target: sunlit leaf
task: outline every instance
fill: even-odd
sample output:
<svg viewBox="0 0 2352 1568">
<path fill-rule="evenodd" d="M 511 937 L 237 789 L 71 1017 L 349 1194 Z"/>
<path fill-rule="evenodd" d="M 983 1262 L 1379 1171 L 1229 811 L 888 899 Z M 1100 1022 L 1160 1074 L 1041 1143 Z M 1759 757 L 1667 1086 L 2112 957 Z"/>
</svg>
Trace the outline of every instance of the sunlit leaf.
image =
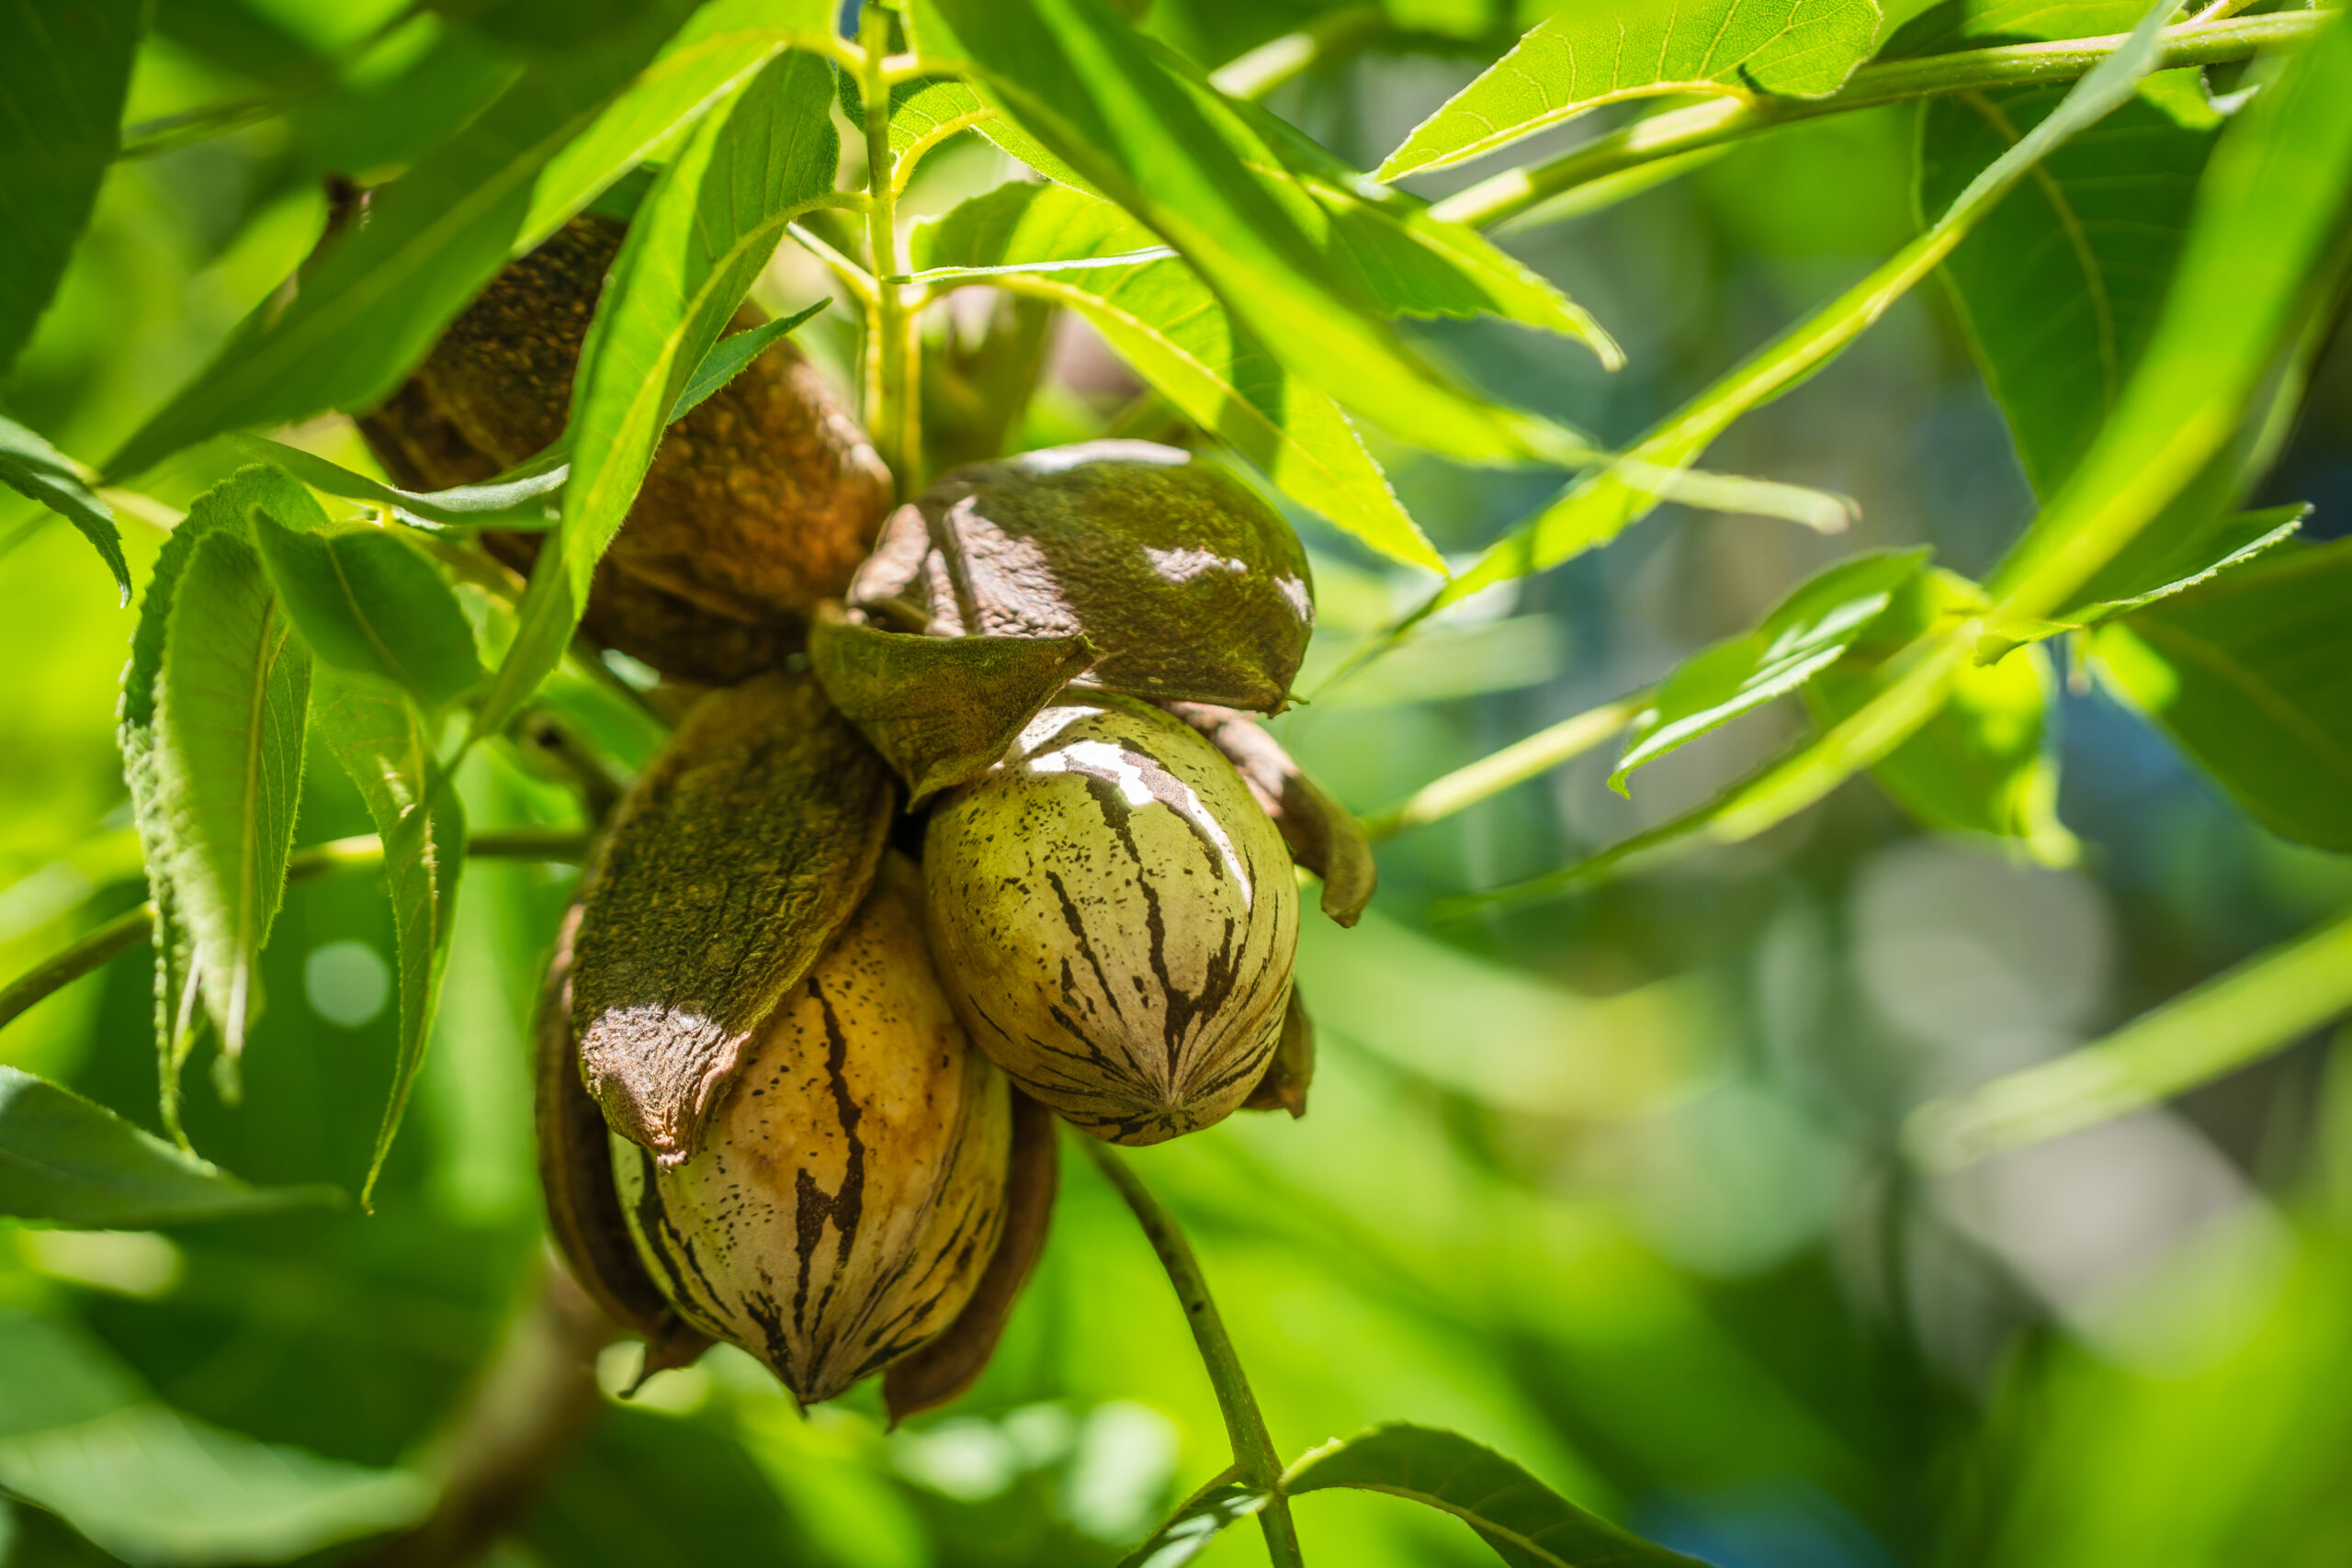
<svg viewBox="0 0 2352 1568">
<path fill-rule="evenodd" d="M 2072 864 L 2079 845 L 2057 818 L 2058 770 L 2051 744 L 2050 711 L 2054 683 L 2048 650 L 2036 648 L 1992 664 L 1972 663 L 1954 674 L 1944 706 L 1871 767 L 1872 777 L 1921 825 L 1937 831 L 1986 835 L 2007 841 L 2041 864 Z M 1824 671 L 1804 689 L 1807 705 L 1825 731 L 1856 712 L 1883 691 L 1887 661 L 1917 639 L 1982 608 L 1981 591 L 1954 574 L 1934 570 L 1911 582 L 1842 661 Z"/>
<path fill-rule="evenodd" d="M 412 694 L 430 710 L 442 707 L 476 684 L 482 674 L 470 626 L 447 583 L 425 558 L 398 536 L 378 526 L 353 524 L 297 532 L 257 506 L 252 517 L 253 537 L 279 601 L 315 658 L 349 674 L 381 682 Z"/>
<path fill-rule="evenodd" d="M 831 302 L 829 296 L 794 313 L 724 336 L 710 346 L 697 364 L 671 407 L 665 423 L 674 423 L 716 393 L 750 365 L 761 353 L 821 313 Z"/>
<path fill-rule="evenodd" d="M 241 327 L 217 359 L 141 429 L 109 464 L 111 473 L 137 473 L 187 446 L 235 427 L 289 423 L 330 407 L 364 408 L 387 392 L 425 352 L 439 331 L 517 247 L 528 248 L 532 222 L 560 223 L 570 212 L 535 209 L 533 186 L 551 160 L 639 70 L 675 26 L 684 0 L 662 0 L 630 26 L 535 62 L 480 118 L 370 201 L 367 222 L 340 237 L 303 276 L 300 289 L 282 311 L 266 303 Z M 563 188 L 582 206 L 643 152 L 623 137 Z M 673 121 L 701 100 L 667 103 Z"/>
<path fill-rule="evenodd" d="M 2060 106 L 1975 177 L 1921 235 L 1828 306 L 1783 334 L 1643 436 L 1619 464 L 1599 467 L 1573 484 L 1559 500 L 1498 542 L 1431 602 L 1432 610 L 1495 583 L 1544 570 L 1607 542 L 1656 507 L 1662 491 L 1654 471 L 1687 468 L 1736 420 L 1788 390 L 1840 352 L 1924 276 L 2052 150 L 2131 99 L 2135 84 L 2154 62 L 2157 17 L 2153 12 L 2129 40 L 2075 85 Z"/>
<path fill-rule="evenodd" d="M 1978 662 L 1992 662 L 2019 644 L 2086 628 L 2193 588 L 2253 559 L 2295 536 L 2312 508 L 2298 503 L 2247 513 L 2218 514 L 2200 528 L 2175 530 L 2154 527 L 2143 532 L 2078 592 L 2076 603 L 2049 617 L 2033 621 L 1995 620 L 1978 647 Z"/>
<path fill-rule="evenodd" d="M 830 116 L 833 96 L 832 67 L 814 56 L 795 51 L 773 62 L 729 105 L 707 116 L 662 173 L 630 227 L 582 349 L 571 402 L 571 469 L 563 492 L 560 527 L 541 553 L 521 609 L 521 626 L 477 720 L 477 734 L 503 724 L 558 663 L 584 608 L 594 565 L 622 522 L 652 459 L 666 419 L 794 217 L 832 194 L 840 145 Z"/>
<path fill-rule="evenodd" d="M 2058 1137 L 2164 1100 L 2289 1045 L 2352 1007 L 2352 915 L 2255 957 L 2088 1046 L 1995 1080 L 1954 1100 L 1931 1102 L 1914 1112 L 1905 1127 L 1905 1145 L 1915 1159 L 1933 1169 L 1951 1169 L 2003 1150 Z"/>
<path fill-rule="evenodd" d="M 384 880 L 392 908 L 398 970 L 400 1045 L 392 1085 L 360 1200 L 368 1204 L 402 1118 L 427 1046 L 436 1000 L 455 928 L 456 895 L 466 857 L 463 806 L 434 755 L 431 733 L 410 697 L 326 671 L 315 683 L 312 721 L 321 742 L 354 781 L 368 808 L 384 848 Z"/>
<path fill-rule="evenodd" d="M 47 1319 L 12 1308 L 0 1320 L 0 1487 L 58 1515 L 114 1558 L 140 1568 L 176 1568 L 288 1562 L 348 1540 L 407 1525 L 431 1506 L 435 1488 L 419 1473 L 356 1466 L 286 1445 L 266 1444 L 156 1403 L 101 1347 Z"/>
<path fill-rule="evenodd" d="M 0 376 L 10 370 L 53 293 L 92 211 L 102 179 L 115 153 L 132 62 L 149 11 L 141 0 L 18 0 L 0 57 Z"/>
<path fill-rule="evenodd" d="M 2256 818 L 2285 837 L 2345 852 L 2352 847 L 2352 541 L 2316 548 L 2291 548 L 2120 619 L 2098 634 L 2094 646 L 2100 670 Z"/>
<path fill-rule="evenodd" d="M 2044 619 L 2074 601 L 2094 576 L 2237 446 L 2247 454 L 2222 477 L 2233 489 L 2277 434 L 2275 421 L 2245 432 L 2241 424 L 2279 361 L 2330 299 L 2348 256 L 2341 237 L 2352 202 L 2352 20 L 2339 15 L 2299 50 L 2224 130 L 2198 192 L 2193 226 L 2148 345 L 2098 437 L 1996 572 L 1991 586 L 2004 617 Z M 2172 513 L 2171 524 L 2197 529 L 2233 499 L 2224 493 L 2208 512 Z"/>
<path fill-rule="evenodd" d="M 151 1135 L 105 1108 L 48 1080 L 0 1065 L 0 1215 L 71 1228 L 137 1229 L 264 1213 L 340 1200 L 333 1188 L 255 1188 Z"/>
<path fill-rule="evenodd" d="M 1382 1426 L 1308 1452 L 1283 1478 L 1283 1491 L 1294 1496 L 1338 1486 L 1380 1492 L 1433 1507 L 1463 1520 L 1512 1568 L 1692 1568 L 1692 1560 L 1630 1534 L 1569 1503 L 1514 1462 L 1455 1432 L 1398 1423 Z"/>
<path fill-rule="evenodd" d="M 650 156 L 751 78 L 777 53 L 790 46 L 817 51 L 836 39 L 833 0 L 711 0 L 695 11 L 667 46 L 538 176 L 530 209 L 512 249 L 516 254 L 534 247 L 606 188 L 618 175 Z"/>
<path fill-rule="evenodd" d="M 2153 76 L 2141 96 L 2051 154 L 2035 176 L 1984 220 L 1946 262 L 1943 271 L 1987 384 L 2007 415 L 2021 462 L 2038 494 L 2052 495 L 2087 447 L 2117 400 L 2151 330 L 2188 228 L 2196 186 L 2221 125 L 2194 72 Z M 1932 213 L 2056 105 L 2064 89 L 2046 88 L 1932 100 L 1923 107 L 1917 192 L 1922 211 Z"/>
<path fill-rule="evenodd" d="M 1390 314 L 1421 318 L 1493 315 L 1584 342 L 1609 369 L 1623 366 L 1623 352 L 1594 319 L 1551 283 L 1466 226 L 1436 218 L 1422 200 L 1363 176 L 1316 142 L 1257 106 L 1240 106 L 1240 111 L 1280 160 L 1281 172 L 1295 179 L 1329 215 L 1332 240 L 1360 272 L 1370 293 Z"/>
<path fill-rule="evenodd" d="M 1698 4 L 1660 6 L 1635 0 L 1580 0 L 1562 6 L 1411 133 L 1377 172 L 1383 180 L 1462 162 L 1605 105 L 1638 98 L 1689 94 L 1821 96 L 1836 91 L 1868 54 L 1881 17 L 1873 0 L 1698 0 Z"/>
<path fill-rule="evenodd" d="M 199 539 L 181 575 L 169 614 L 155 700 L 157 751 L 164 767 L 169 877 L 192 937 L 205 1005 L 231 1065 L 242 1053 L 248 1023 L 257 1010 L 254 967 L 280 903 L 299 796 L 311 672 L 311 658 L 273 593 L 260 558 L 250 544 L 223 528 Z"/>
<path fill-rule="evenodd" d="M 1637 717 L 1609 784 L 1623 794 L 1628 774 L 1733 718 L 1795 690 L 1841 659 L 1859 635 L 1890 605 L 1897 590 L 1925 567 L 1927 550 L 1866 553 L 1840 561 L 1798 587 L 1749 632 L 1717 644 L 1684 660 L 1662 683 L 1651 706 Z"/>
<path fill-rule="evenodd" d="M 163 1118 L 167 1130 L 179 1135 L 178 1100 L 181 1070 L 192 1045 L 197 971 L 194 941 L 175 878 L 185 760 L 166 741 L 160 720 L 167 632 L 182 581 L 200 542 L 217 532 L 244 538 L 254 504 L 272 504 L 278 514 L 320 524 L 325 520 L 308 493 L 273 468 L 249 467 L 194 500 L 187 514 L 164 544 L 142 596 L 122 683 L 118 739 L 154 907 L 155 1022 Z"/>
<path fill-rule="evenodd" d="M 1286 367 L 1416 444 L 1467 460 L 1567 459 L 1582 450 L 1582 442 L 1536 418 L 1485 401 L 1454 385 L 1405 349 L 1357 283 L 1329 258 L 1310 229 L 1319 212 L 1305 191 L 1252 175 L 1250 164 L 1279 165 L 1235 109 L 1210 88 L 1172 70 L 1098 0 L 924 0 L 912 10 L 923 53 L 975 72 L 1025 129 L 1176 248 Z"/>
<path fill-rule="evenodd" d="M 1443 562 L 1405 511 L 1346 416 L 1328 395 L 1288 373 L 1223 307 L 1185 262 L 1169 258 L 1081 271 L 1005 275 L 1001 287 L 1069 305 L 1081 312 L 1136 370 L 1197 424 L 1230 444 L 1292 498 L 1393 558 L 1442 571 Z M 1130 254 L 1155 237 L 1112 205 L 1060 186 L 1023 183 L 999 187 L 913 231 L 912 252 L 918 267 L 1007 265 Z"/>
<path fill-rule="evenodd" d="M 1224 1529 L 1262 1511 L 1271 1498 L 1268 1491 L 1235 1481 L 1210 1486 L 1181 1506 L 1148 1540 L 1121 1559 L 1117 1568 L 1178 1568 L 1200 1556 Z"/>
<path fill-rule="evenodd" d="M 131 591 L 130 575 L 111 507 L 86 486 L 74 464 L 37 433 L 0 415 L 0 482 L 69 519 L 98 552 L 118 584 L 122 603 L 128 604 Z"/>
</svg>

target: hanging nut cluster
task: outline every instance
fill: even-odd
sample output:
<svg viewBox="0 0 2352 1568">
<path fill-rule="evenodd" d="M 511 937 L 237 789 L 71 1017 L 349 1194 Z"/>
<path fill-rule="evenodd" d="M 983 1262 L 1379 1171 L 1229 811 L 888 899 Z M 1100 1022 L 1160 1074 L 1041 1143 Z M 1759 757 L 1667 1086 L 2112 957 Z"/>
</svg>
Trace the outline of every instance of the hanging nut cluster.
<svg viewBox="0 0 2352 1568">
<path fill-rule="evenodd" d="M 1055 1190 L 1055 1118 L 1114 1143 L 1147 1145 L 1209 1126 L 1241 1106 L 1304 1111 L 1313 1034 L 1293 989 L 1300 865 L 1320 874 L 1324 912 L 1351 925 L 1374 890 L 1370 852 L 1353 819 L 1297 769 L 1252 716 L 1283 707 L 1313 626 L 1307 561 L 1283 520 L 1232 476 L 1163 446 L 1107 441 L 967 466 L 883 518 L 887 480 L 864 437 L 805 360 L 775 348 L 673 429 L 593 588 L 587 630 L 673 677 L 708 687 L 611 815 L 552 960 L 537 1036 L 540 1156 L 552 1232 L 585 1289 L 647 1343 L 650 1371 L 727 1339 L 762 1359 L 801 1401 L 827 1400 L 876 1371 L 894 1417 L 953 1399 L 978 1375 L 1042 1247 Z M 395 479 L 427 487 L 478 480 L 553 441 L 616 226 L 583 219 L 500 277 L 364 429 Z M 536 541 L 520 533 L 485 542 L 526 568 Z"/>
</svg>

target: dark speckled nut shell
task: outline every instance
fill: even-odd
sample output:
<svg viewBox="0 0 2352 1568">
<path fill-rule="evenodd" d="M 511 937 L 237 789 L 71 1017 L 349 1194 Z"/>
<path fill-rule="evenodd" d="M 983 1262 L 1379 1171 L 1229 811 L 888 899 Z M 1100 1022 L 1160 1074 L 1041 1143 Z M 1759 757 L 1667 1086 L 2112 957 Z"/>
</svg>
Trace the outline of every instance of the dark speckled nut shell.
<svg viewBox="0 0 2352 1568">
<path fill-rule="evenodd" d="M 814 368 L 787 343 L 774 346 L 666 434 L 639 499 L 600 568 L 585 622 L 591 634 L 681 679 L 725 684 L 771 666 L 800 643 L 798 624 L 820 600 L 840 596 L 874 538 L 889 501 L 889 479 L 872 446 Z M 452 324 L 407 384 L 359 423 L 388 471 L 410 488 L 435 489 L 479 480 L 537 455 L 563 430 L 575 367 L 603 281 L 626 231 L 611 220 L 582 216 L 502 273 Z M 526 566 L 537 541 L 528 535 L 486 540 L 508 564 Z M 753 313 L 741 312 L 730 330 L 758 324 Z"/>
<path fill-rule="evenodd" d="M 673 1167 L 615 1135 L 611 1147 L 624 1213 L 649 1271 L 688 1324 L 758 1356 L 804 1403 L 829 1399 L 939 1335 L 967 1305 L 996 1252 L 1004 1224 L 1011 1134 L 1010 1095 L 1004 1079 L 969 1043 L 932 970 L 922 930 L 919 873 L 901 857 L 890 856 L 859 913 L 759 1031 L 698 1154 Z"/>
<path fill-rule="evenodd" d="M 1020 1088 L 1096 1136 L 1128 1145 L 1150 1145 L 1215 1122 L 1243 1103 L 1263 1074 L 1281 1037 L 1295 959 L 1298 897 L 1290 858 L 1278 833 L 1226 757 L 1162 709 L 1125 698 L 1071 693 L 1033 720 L 1003 761 L 979 778 L 944 795 L 929 819 L 924 852 L 927 915 L 940 974 L 975 1040 Z"/>
</svg>

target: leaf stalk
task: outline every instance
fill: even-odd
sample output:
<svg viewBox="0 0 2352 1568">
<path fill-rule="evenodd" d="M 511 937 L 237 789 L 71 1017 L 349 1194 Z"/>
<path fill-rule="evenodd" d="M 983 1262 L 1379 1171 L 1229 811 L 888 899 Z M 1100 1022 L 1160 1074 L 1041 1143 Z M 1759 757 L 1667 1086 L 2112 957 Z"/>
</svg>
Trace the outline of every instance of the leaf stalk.
<svg viewBox="0 0 2352 1568">
<path fill-rule="evenodd" d="M 1274 1568 L 1303 1568 L 1303 1558 L 1286 1500 L 1279 1489 L 1283 1469 L 1250 1384 L 1191 1247 L 1172 1216 L 1113 1147 L 1087 1134 L 1071 1133 L 1072 1138 L 1134 1213 L 1176 1291 L 1225 1418 L 1239 1479 L 1271 1494 L 1259 1519 Z"/>
</svg>

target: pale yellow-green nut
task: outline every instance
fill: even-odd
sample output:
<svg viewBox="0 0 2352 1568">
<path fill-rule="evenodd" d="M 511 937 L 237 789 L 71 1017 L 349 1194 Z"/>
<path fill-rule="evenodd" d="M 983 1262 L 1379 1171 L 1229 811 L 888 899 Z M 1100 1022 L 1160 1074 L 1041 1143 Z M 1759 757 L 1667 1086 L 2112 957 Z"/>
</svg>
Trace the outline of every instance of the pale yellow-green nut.
<svg viewBox="0 0 2352 1568">
<path fill-rule="evenodd" d="M 1249 1098 L 1279 1043 L 1295 964 L 1298 900 L 1292 863 L 1279 833 L 1225 757 L 1185 724 L 1147 703 L 1071 692 L 1034 718 L 1001 762 L 943 797 L 928 822 L 924 853 L 927 918 L 941 976 L 975 1041 L 1021 1088 L 1088 1132 L 1121 1145 L 1154 1144 L 1217 1122 Z"/>
<path fill-rule="evenodd" d="M 1012 1116 L 1006 1081 L 970 1043 L 933 972 L 923 933 L 919 874 L 908 861 L 888 855 L 865 903 L 818 962 L 756 1032 L 697 1154 L 664 1168 L 647 1150 L 613 1135 L 614 1171 L 628 1224 L 650 1273 L 688 1322 L 762 1359 L 804 1404 L 831 1398 L 944 1331 L 966 1304 L 995 1250 L 1003 1226 Z"/>
</svg>

